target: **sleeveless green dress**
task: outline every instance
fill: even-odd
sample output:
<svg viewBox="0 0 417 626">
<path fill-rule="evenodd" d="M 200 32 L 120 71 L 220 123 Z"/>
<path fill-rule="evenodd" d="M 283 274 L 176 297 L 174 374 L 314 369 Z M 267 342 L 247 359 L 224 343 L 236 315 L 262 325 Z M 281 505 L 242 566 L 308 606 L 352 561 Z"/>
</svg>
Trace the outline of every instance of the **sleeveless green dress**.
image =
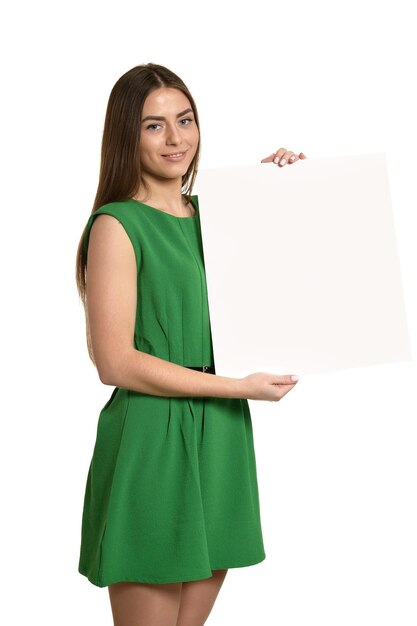
<svg viewBox="0 0 417 626">
<path fill-rule="evenodd" d="M 210 578 L 213 570 L 250 566 L 265 560 L 260 513 L 255 454 L 250 410 L 247 399 L 206 397 L 166 397 L 150 395 L 116 387 L 99 414 L 95 444 L 86 482 L 82 520 L 80 554 L 78 571 L 97 587 L 104 587 L 117 582 L 169 583 Z M 105 204 L 89 217 L 84 242 L 84 251 L 87 255 L 90 228 L 96 216 L 103 213 L 115 216 L 125 230 L 133 246 L 137 264 L 137 310 L 134 337 L 135 349 L 184 366 L 214 365 L 198 198 L 195 194 L 191 198 L 196 214 L 191 217 L 178 217 L 132 199 Z"/>
</svg>

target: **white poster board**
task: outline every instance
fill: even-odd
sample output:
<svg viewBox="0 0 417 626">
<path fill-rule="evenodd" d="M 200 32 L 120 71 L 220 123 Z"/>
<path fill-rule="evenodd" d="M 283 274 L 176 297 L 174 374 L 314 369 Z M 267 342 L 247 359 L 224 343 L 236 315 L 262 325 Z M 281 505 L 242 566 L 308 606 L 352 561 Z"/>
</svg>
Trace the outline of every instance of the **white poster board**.
<svg viewBox="0 0 417 626">
<path fill-rule="evenodd" d="M 217 374 L 228 376 L 244 375 L 256 371 L 305 374 L 409 360 L 411 356 L 389 188 L 385 154 L 364 155 L 300 160 L 283 168 L 271 163 L 199 170 L 193 193 L 198 193 L 215 363 Z"/>
</svg>

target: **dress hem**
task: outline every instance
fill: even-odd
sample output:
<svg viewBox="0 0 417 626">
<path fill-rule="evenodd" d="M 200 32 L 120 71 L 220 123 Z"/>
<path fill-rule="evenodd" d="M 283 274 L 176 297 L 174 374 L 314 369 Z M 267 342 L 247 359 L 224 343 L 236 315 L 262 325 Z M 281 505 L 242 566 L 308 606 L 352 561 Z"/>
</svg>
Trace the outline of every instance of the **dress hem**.
<svg viewBox="0 0 417 626">
<path fill-rule="evenodd" d="M 216 565 L 209 570 L 209 574 L 200 572 L 194 575 L 190 575 L 185 578 L 184 577 L 179 581 L 177 577 L 173 578 L 172 577 L 154 578 L 130 578 L 124 577 L 120 579 L 109 580 L 105 582 L 89 576 L 85 570 L 79 569 L 79 573 L 84 576 L 94 585 L 101 588 L 120 582 L 140 582 L 152 584 L 154 583 L 159 584 L 182 582 L 186 582 L 205 579 L 212 577 L 212 571 L 224 569 L 232 569 L 252 566 L 264 561 L 266 557 L 265 553 L 261 558 L 254 561 L 237 564 L 226 564 Z"/>
</svg>

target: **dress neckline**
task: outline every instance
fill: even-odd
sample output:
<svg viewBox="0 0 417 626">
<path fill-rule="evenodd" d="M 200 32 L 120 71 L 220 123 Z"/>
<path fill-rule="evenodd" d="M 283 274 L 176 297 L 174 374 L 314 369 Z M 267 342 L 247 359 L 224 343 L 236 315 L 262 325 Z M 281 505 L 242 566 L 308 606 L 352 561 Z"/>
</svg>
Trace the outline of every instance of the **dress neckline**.
<svg viewBox="0 0 417 626">
<path fill-rule="evenodd" d="M 173 214 L 166 212 L 151 206 L 141 202 L 133 198 L 130 198 L 127 200 L 135 203 L 147 208 L 154 212 L 165 215 L 171 218 L 178 220 L 192 220 L 197 218 L 198 212 L 198 204 L 193 202 L 193 196 L 190 196 L 190 201 L 195 210 L 195 214 L 191 216 L 177 216 Z"/>
</svg>

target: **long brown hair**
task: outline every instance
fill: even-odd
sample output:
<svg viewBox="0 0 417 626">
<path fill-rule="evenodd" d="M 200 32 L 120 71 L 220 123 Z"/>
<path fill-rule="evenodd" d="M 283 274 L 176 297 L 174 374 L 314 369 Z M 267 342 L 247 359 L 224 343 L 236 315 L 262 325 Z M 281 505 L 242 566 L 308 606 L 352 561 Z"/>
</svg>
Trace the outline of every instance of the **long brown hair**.
<svg viewBox="0 0 417 626">
<path fill-rule="evenodd" d="M 161 87 L 176 88 L 184 93 L 190 102 L 198 129 L 200 130 L 198 114 L 195 102 L 184 82 L 174 73 L 164 66 L 151 63 L 136 66 L 121 76 L 114 85 L 109 97 L 105 118 L 101 149 L 101 159 L 98 186 L 91 214 L 107 203 L 125 200 L 136 195 L 142 184 L 148 194 L 149 188 L 142 176 L 139 149 L 141 126 L 140 121 L 144 103 L 149 93 Z M 87 228 L 86 224 L 79 243 L 76 256 L 76 282 L 79 295 L 83 304 L 86 318 L 86 335 L 89 357 L 95 365 L 89 328 L 86 289 L 86 257 L 84 251 L 84 241 Z M 184 195 L 189 202 L 197 172 L 200 154 L 200 140 L 196 153 L 187 171 L 182 178 L 182 187 Z"/>
</svg>

